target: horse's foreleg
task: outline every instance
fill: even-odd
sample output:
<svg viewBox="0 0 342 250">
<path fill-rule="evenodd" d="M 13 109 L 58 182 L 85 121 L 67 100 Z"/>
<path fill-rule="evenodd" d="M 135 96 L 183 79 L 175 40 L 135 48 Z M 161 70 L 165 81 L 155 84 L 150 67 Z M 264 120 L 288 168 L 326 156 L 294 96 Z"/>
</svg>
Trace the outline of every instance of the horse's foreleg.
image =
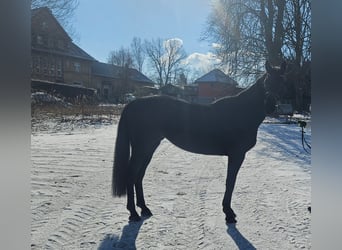
<svg viewBox="0 0 342 250">
<path fill-rule="evenodd" d="M 240 154 L 236 154 L 229 156 L 228 161 L 228 168 L 226 180 L 226 189 L 224 197 L 222 204 L 223 206 L 223 210 L 226 215 L 226 223 L 236 223 L 235 214 L 231 207 L 231 201 L 232 195 L 234 188 L 238 172 L 244 159 L 245 155 L 244 153 L 238 153 Z"/>
</svg>

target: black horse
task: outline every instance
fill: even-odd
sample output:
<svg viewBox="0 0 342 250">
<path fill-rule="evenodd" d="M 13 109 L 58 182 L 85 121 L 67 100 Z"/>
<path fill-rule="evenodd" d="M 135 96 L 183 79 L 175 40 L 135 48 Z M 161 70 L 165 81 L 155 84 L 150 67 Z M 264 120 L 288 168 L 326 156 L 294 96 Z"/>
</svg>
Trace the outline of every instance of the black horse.
<svg viewBox="0 0 342 250">
<path fill-rule="evenodd" d="M 112 187 L 113 196 L 127 195 L 127 208 L 130 213 L 129 221 L 137 221 L 141 219 L 135 208 L 134 193 L 135 188 L 137 204 L 141 209 L 141 216 L 152 216 L 151 212 L 145 203 L 142 183 L 146 169 L 155 151 L 162 139 L 166 138 L 175 145 L 185 150 L 196 153 L 210 155 L 228 155 L 228 168 L 226 182 L 226 189 L 222 203 L 227 223 L 236 223 L 235 214 L 231 207 L 231 199 L 237 175 L 246 153 L 256 144 L 257 130 L 267 114 L 275 110 L 275 98 L 283 87 L 283 76 L 286 66 L 285 62 L 279 67 L 272 67 L 266 62 L 266 73 L 247 89 L 235 96 L 222 98 L 208 105 L 191 104 L 181 100 L 165 96 L 157 96 L 141 98 L 131 102 L 124 108 L 118 126 L 113 170 Z"/>
</svg>

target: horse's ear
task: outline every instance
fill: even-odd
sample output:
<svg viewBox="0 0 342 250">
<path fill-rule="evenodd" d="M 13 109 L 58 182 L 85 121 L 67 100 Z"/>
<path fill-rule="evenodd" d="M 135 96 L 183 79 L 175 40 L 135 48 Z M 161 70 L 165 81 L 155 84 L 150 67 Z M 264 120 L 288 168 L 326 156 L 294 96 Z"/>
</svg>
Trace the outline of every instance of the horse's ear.
<svg viewBox="0 0 342 250">
<path fill-rule="evenodd" d="M 281 65 L 280 70 L 281 74 L 284 74 L 286 70 L 287 66 L 286 61 L 283 61 Z"/>
<path fill-rule="evenodd" d="M 272 67 L 267 59 L 265 63 L 266 72 L 271 73 L 273 68 Z"/>
</svg>

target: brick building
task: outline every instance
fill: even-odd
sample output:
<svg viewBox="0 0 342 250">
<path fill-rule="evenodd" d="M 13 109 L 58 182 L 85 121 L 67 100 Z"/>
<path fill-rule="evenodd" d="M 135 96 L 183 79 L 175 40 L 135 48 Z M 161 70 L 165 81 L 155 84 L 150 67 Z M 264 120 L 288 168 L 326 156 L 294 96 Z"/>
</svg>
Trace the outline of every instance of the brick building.
<svg viewBox="0 0 342 250">
<path fill-rule="evenodd" d="M 231 96 L 235 95 L 241 91 L 242 89 L 238 87 L 238 83 L 220 70 L 219 69 L 215 69 L 197 79 L 194 83 L 198 86 L 197 91 L 197 96 L 198 102 L 203 103 L 209 103 L 219 98 L 227 96 Z"/>
</svg>

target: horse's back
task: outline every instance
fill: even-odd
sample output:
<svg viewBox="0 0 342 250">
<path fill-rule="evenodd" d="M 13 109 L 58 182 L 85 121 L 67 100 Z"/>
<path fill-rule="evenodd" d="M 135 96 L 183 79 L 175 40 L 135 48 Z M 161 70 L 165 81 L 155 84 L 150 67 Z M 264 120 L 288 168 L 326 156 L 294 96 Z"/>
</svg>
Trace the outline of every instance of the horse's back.
<svg viewBox="0 0 342 250">
<path fill-rule="evenodd" d="M 124 109 L 121 116 L 126 120 L 126 126 L 128 127 L 131 134 L 135 134 L 136 138 L 138 135 L 143 136 L 149 136 L 155 134 L 160 134 L 161 137 L 162 131 L 166 124 L 170 124 L 171 121 L 176 118 L 174 117 L 178 112 L 175 110 L 180 110 L 182 105 L 185 105 L 182 101 L 168 97 L 164 96 L 150 96 L 137 99 L 127 104 Z"/>
<path fill-rule="evenodd" d="M 155 127 L 155 126 L 162 127 L 170 125 L 173 123 L 185 123 L 192 118 L 197 117 L 197 119 L 205 116 L 209 114 L 207 106 L 195 105 L 179 99 L 167 96 L 151 96 L 137 99 L 129 103 L 125 108 L 123 112 L 126 112 L 132 122 L 142 122 L 136 125 L 140 126 L 146 124 L 150 124 L 150 126 Z"/>
<path fill-rule="evenodd" d="M 126 122 L 126 126 L 128 126 L 131 134 L 134 134 L 134 137 L 154 137 L 156 136 L 171 139 L 179 136 L 192 134 L 196 131 L 200 130 L 204 128 L 208 129 L 212 120 L 210 117 L 211 112 L 209 111 L 210 107 L 206 106 L 192 104 L 182 100 L 166 96 L 151 96 L 137 99 L 129 103 L 123 110 L 122 116 L 125 116 Z"/>
</svg>

